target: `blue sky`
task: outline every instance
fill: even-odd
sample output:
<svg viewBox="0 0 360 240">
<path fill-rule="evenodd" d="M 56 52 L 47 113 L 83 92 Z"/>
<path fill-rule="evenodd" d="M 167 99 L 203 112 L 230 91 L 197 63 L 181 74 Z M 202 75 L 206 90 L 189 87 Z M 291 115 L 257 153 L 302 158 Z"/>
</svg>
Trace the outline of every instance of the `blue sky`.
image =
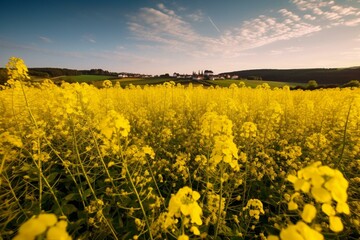
<svg viewBox="0 0 360 240">
<path fill-rule="evenodd" d="M 157 74 L 178 72 L 182 73 L 210 69 L 217 73 L 236 70 L 264 68 L 288 68 L 341 67 L 360 66 L 360 0 L 223 0 L 219 1 L 197 0 L 100 0 L 57 0 L 13 0 L 2 3 L 0 10 L 0 66 L 4 67 L 10 56 L 23 58 L 28 67 L 58 67 L 76 69 L 101 68 L 105 70 Z"/>
</svg>

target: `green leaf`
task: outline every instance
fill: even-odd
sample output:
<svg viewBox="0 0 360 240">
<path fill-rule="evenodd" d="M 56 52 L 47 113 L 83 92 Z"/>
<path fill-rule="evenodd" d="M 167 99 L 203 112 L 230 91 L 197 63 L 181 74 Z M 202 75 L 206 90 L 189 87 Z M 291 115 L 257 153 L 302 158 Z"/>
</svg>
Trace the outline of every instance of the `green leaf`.
<svg viewBox="0 0 360 240">
<path fill-rule="evenodd" d="M 69 215 L 74 212 L 76 212 L 79 210 L 72 204 L 67 204 L 63 206 L 62 209 L 65 215 Z"/>
<path fill-rule="evenodd" d="M 47 179 L 49 183 L 53 183 L 59 174 L 56 172 L 51 173 L 50 175 L 48 175 Z"/>
<path fill-rule="evenodd" d="M 71 193 L 64 197 L 64 198 L 67 202 L 75 200 L 79 200 L 80 198 L 79 194 L 77 193 Z"/>
</svg>

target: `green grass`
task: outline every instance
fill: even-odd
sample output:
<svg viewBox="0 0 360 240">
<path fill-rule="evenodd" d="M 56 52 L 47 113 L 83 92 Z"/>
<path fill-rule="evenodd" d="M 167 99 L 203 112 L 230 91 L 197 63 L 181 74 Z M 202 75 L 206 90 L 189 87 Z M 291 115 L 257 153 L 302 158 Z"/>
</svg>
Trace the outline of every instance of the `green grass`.
<svg viewBox="0 0 360 240">
<path fill-rule="evenodd" d="M 173 81 L 177 84 L 178 83 L 185 85 L 188 85 L 189 83 L 196 84 L 201 84 L 208 83 L 212 85 L 217 85 L 221 87 L 228 87 L 234 83 L 238 85 L 240 82 L 244 82 L 248 86 L 255 88 L 256 86 L 264 83 L 268 83 L 271 88 L 278 87 L 283 87 L 285 84 L 291 87 L 302 86 L 307 86 L 303 83 L 283 82 L 270 81 L 260 80 L 235 80 L 231 79 L 221 80 L 210 80 L 198 82 L 199 81 L 188 79 L 164 78 L 155 77 L 151 78 L 118 78 L 113 76 L 95 75 L 79 75 L 77 76 L 66 76 L 58 77 L 55 79 L 70 82 L 86 82 L 91 83 L 98 87 L 102 87 L 102 81 L 107 80 L 111 80 L 115 85 L 115 82 L 119 82 L 122 87 L 125 87 L 131 84 L 134 85 L 138 85 L 142 86 L 147 85 L 153 85 L 162 84 L 166 82 Z"/>
<path fill-rule="evenodd" d="M 261 80 L 235 80 L 231 79 L 233 80 L 215 80 L 209 81 L 207 82 L 212 83 L 218 85 L 222 87 L 228 87 L 233 83 L 238 85 L 241 82 L 243 82 L 247 85 L 245 86 L 249 86 L 253 88 L 264 83 L 268 83 L 271 88 L 278 87 L 282 87 L 286 85 L 290 87 L 302 86 L 306 86 L 307 84 L 302 83 L 284 82 L 269 81 Z"/>
<path fill-rule="evenodd" d="M 100 81 L 107 80 L 107 79 L 111 80 L 117 77 L 112 76 L 98 75 L 97 75 L 80 75 L 76 76 L 64 76 L 57 79 L 62 80 L 69 82 L 85 82 Z"/>
</svg>

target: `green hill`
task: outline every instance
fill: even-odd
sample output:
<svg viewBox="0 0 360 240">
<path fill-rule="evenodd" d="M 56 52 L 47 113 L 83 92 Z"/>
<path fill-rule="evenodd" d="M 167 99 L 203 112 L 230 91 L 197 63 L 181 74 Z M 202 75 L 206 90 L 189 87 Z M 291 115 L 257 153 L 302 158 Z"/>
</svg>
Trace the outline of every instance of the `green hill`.
<svg viewBox="0 0 360 240">
<path fill-rule="evenodd" d="M 236 75 L 240 78 L 249 79 L 260 79 L 268 81 L 292 82 L 301 83 L 306 83 L 311 80 L 315 80 L 318 84 L 325 85 L 342 85 L 352 80 L 360 80 L 360 67 L 353 67 L 351 68 L 332 68 L 301 69 L 286 69 L 282 70 L 278 69 L 265 69 L 249 70 L 237 71 L 221 73 L 221 75 Z"/>
</svg>

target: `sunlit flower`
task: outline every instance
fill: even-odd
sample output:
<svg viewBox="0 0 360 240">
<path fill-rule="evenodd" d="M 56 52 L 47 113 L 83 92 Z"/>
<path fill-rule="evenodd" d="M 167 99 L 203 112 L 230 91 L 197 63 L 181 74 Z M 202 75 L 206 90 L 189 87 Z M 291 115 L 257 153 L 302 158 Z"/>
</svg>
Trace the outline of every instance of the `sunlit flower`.
<svg viewBox="0 0 360 240">
<path fill-rule="evenodd" d="M 326 215 L 330 216 L 334 216 L 336 213 L 334 209 L 330 204 L 326 203 L 322 204 L 322 210 Z"/>
<path fill-rule="evenodd" d="M 311 204 L 306 204 L 304 207 L 303 211 L 301 215 L 302 219 L 306 222 L 309 223 L 315 218 L 317 210 L 316 212 L 316 207 Z"/>
<path fill-rule="evenodd" d="M 187 235 L 183 234 L 181 235 L 176 239 L 179 240 L 189 240 L 189 237 Z"/>
<path fill-rule="evenodd" d="M 343 225 L 341 220 L 340 217 L 334 216 L 330 216 L 329 219 L 330 229 L 334 232 L 339 232 L 343 230 Z"/>
<path fill-rule="evenodd" d="M 168 218 L 170 218 L 174 216 L 176 217 L 180 217 L 180 213 L 184 215 L 185 216 L 190 216 L 191 223 L 196 223 L 197 225 L 201 225 L 202 223 L 201 217 L 202 213 L 202 210 L 197 201 L 200 197 L 200 194 L 196 191 L 194 191 L 190 188 L 186 186 L 180 189 L 179 190 L 176 194 L 172 196 L 169 203 L 168 212 Z"/>
</svg>

